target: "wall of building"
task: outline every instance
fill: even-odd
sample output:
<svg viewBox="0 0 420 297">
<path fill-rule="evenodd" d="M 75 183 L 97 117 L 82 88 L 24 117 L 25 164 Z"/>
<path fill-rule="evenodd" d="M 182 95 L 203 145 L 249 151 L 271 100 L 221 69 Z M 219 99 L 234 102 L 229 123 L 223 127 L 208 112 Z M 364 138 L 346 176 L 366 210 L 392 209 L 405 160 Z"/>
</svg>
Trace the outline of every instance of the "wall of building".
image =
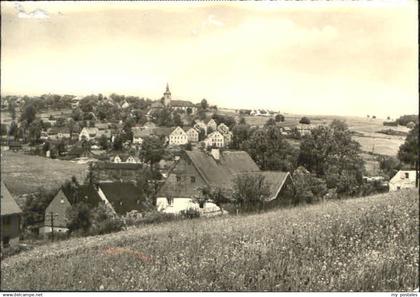
<svg viewBox="0 0 420 297">
<path fill-rule="evenodd" d="M 3 242 L 4 238 L 8 237 L 9 239 L 9 245 L 12 245 L 17 243 L 19 239 L 20 231 L 20 226 L 21 220 L 20 215 L 16 214 L 11 214 L 13 215 L 2 216 L 1 219 L 1 227 L 2 245 L 3 247 Z"/>
</svg>

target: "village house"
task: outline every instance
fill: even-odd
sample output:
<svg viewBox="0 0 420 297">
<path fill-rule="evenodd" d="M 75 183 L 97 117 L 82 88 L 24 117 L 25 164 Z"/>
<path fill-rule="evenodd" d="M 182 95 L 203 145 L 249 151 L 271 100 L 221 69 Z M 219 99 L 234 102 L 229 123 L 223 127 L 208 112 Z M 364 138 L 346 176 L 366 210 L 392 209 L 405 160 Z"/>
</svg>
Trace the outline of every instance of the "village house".
<svg viewBox="0 0 420 297">
<path fill-rule="evenodd" d="M 224 144 L 225 146 L 229 146 L 231 144 L 233 136 L 233 133 L 229 131 L 226 133 L 222 134 L 224 138 Z"/>
<path fill-rule="evenodd" d="M 111 157 L 111 162 L 116 163 L 133 163 L 131 164 L 141 163 L 139 158 L 135 156 L 128 154 L 117 154 Z"/>
<path fill-rule="evenodd" d="M 186 132 L 188 139 L 188 141 L 191 142 L 198 142 L 199 140 L 199 133 L 195 128 L 191 128 Z"/>
<path fill-rule="evenodd" d="M 303 136 L 311 134 L 311 130 L 315 127 L 313 125 L 309 124 L 298 124 L 296 127 L 298 132 L 299 132 L 301 136 Z"/>
<path fill-rule="evenodd" d="M 80 133 L 79 136 L 79 141 L 83 140 L 81 139 L 91 140 L 96 138 L 98 134 L 99 130 L 98 128 L 94 127 L 84 127 Z"/>
<path fill-rule="evenodd" d="M 218 130 L 221 134 L 225 134 L 229 132 L 229 127 L 223 123 L 220 123 L 217 128 L 217 132 Z"/>
<path fill-rule="evenodd" d="M 223 135 L 220 132 L 216 131 L 211 133 L 210 133 L 204 141 L 206 147 L 210 147 L 223 148 L 225 145 L 225 139 Z"/>
<path fill-rule="evenodd" d="M 213 131 L 217 131 L 217 124 L 215 120 L 213 119 L 209 120 L 209 121 L 206 126 L 207 126 L 207 132 L 210 128 L 213 133 Z"/>
<path fill-rule="evenodd" d="M 207 135 L 207 126 L 204 121 L 196 120 L 195 119 L 195 123 L 193 127 L 198 131 L 203 130 L 204 130 L 205 135 Z"/>
<path fill-rule="evenodd" d="M 68 222 L 66 214 L 67 210 L 73 205 L 80 202 L 83 202 L 87 204 L 91 207 L 96 207 L 102 202 L 104 202 L 98 194 L 93 185 L 81 185 L 75 191 L 62 187 L 57 193 L 46 209 L 45 212 L 44 226 L 40 228 L 39 232 L 42 234 L 51 233 L 53 229 L 55 231 L 53 232 L 64 233 L 68 231 Z"/>
<path fill-rule="evenodd" d="M 48 138 L 49 139 L 53 140 L 70 139 L 70 129 L 66 127 L 52 127 L 47 130 Z"/>
<path fill-rule="evenodd" d="M 124 216 L 128 213 L 134 210 L 139 212 L 143 212 L 146 210 L 145 203 L 145 197 L 141 189 L 138 188 L 134 183 L 130 182 L 113 182 L 109 183 L 98 183 L 98 194 L 102 200 L 107 201 L 106 204 L 110 206 L 115 213 L 119 215 Z"/>
<path fill-rule="evenodd" d="M 168 177 L 158 192 L 157 199 L 157 207 L 159 211 L 171 213 L 178 213 L 183 210 L 192 207 L 197 208 L 197 204 L 194 200 L 201 195 L 200 188 L 205 187 L 209 187 L 213 189 L 220 188 L 226 198 L 232 198 L 234 181 L 236 176 L 243 174 L 259 174 L 263 175 L 270 188 L 270 195 L 266 199 L 267 203 L 280 197 L 283 190 L 290 179 L 290 175 L 288 172 L 268 171 L 261 171 L 255 163 L 247 153 L 243 151 L 225 151 L 221 153 L 219 149 L 212 149 L 211 153 L 199 150 L 191 151 L 184 151 L 178 161 L 168 175 Z M 209 207 L 214 208 L 214 204 L 209 204 Z"/>
<path fill-rule="evenodd" d="M 191 108 L 191 112 L 194 113 L 195 113 L 197 108 L 196 107 L 192 102 L 184 100 L 172 100 L 170 104 L 170 106 L 173 110 L 177 110 L 186 111 Z"/>
<path fill-rule="evenodd" d="M 124 181 L 126 182 L 133 181 L 137 180 L 139 174 L 143 172 L 144 165 L 140 163 L 124 163 L 102 162 L 96 162 L 92 164 L 92 169 L 94 180 L 98 182 Z"/>
<path fill-rule="evenodd" d="M 416 178 L 417 178 L 415 170 L 399 170 L 395 175 L 389 182 L 389 191 L 396 191 L 407 188 L 415 188 L 416 186 Z"/>
<path fill-rule="evenodd" d="M 19 241 L 20 232 L 21 220 L 22 211 L 5 185 L 3 181 L 1 181 L 1 247 L 6 248 L 10 246 L 15 246 Z"/>
<path fill-rule="evenodd" d="M 169 136 L 169 144 L 172 145 L 183 145 L 188 143 L 188 136 L 186 132 L 180 127 L 179 126 L 175 128 L 175 129 Z"/>
</svg>

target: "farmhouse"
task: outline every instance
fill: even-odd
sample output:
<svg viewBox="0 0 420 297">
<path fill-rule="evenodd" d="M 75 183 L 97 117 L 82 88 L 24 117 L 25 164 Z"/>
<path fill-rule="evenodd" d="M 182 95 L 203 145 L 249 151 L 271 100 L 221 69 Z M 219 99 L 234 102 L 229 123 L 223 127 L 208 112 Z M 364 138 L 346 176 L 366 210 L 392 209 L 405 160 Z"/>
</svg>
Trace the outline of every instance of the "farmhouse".
<svg viewBox="0 0 420 297">
<path fill-rule="evenodd" d="M 199 134 L 197 130 L 195 128 L 191 128 L 186 132 L 188 139 L 188 141 L 191 142 L 198 142 L 199 138 Z"/>
<path fill-rule="evenodd" d="M 392 191 L 397 191 L 401 189 L 410 188 L 415 188 L 416 186 L 416 171 L 414 170 L 399 170 L 395 175 L 390 181 L 389 184 L 389 190 Z"/>
<path fill-rule="evenodd" d="M 225 151 L 222 153 L 217 149 L 213 149 L 210 153 L 198 150 L 194 151 L 184 151 L 176 164 L 170 172 L 165 182 L 158 192 L 157 205 L 158 210 L 172 213 L 176 213 L 195 205 L 194 198 L 201 196 L 200 188 L 207 186 L 214 189 L 219 187 L 227 198 L 232 198 L 234 181 L 235 177 L 242 174 L 263 174 L 270 187 L 270 196 L 266 201 L 272 201 L 279 197 L 281 192 L 285 187 L 286 181 L 291 178 L 289 172 L 262 172 L 247 153 L 243 151 Z"/>
<path fill-rule="evenodd" d="M 122 181 L 128 182 L 131 181 L 136 181 L 138 176 L 142 171 L 144 167 L 143 164 L 135 163 L 122 163 L 100 162 L 96 162 L 92 164 L 92 169 L 94 180 L 99 182 Z"/>
<path fill-rule="evenodd" d="M 67 226 L 68 222 L 66 214 L 67 210 L 73 205 L 80 202 L 83 202 L 87 204 L 91 207 L 97 207 L 101 202 L 105 202 L 98 194 L 94 186 L 90 185 L 83 185 L 72 191 L 68 188 L 62 187 L 57 193 L 46 209 L 45 214 L 44 226 L 40 228 L 40 234 L 51 233 L 53 228 L 55 232 L 65 232 L 69 230 Z M 51 220 L 51 215 L 53 217 Z"/>
<path fill-rule="evenodd" d="M 169 144 L 172 145 L 183 145 L 188 143 L 188 136 L 186 132 L 180 127 L 178 126 L 169 136 Z"/>
<path fill-rule="evenodd" d="M 102 200 L 106 201 L 107 205 L 111 206 L 115 213 L 119 215 L 125 216 L 129 212 L 135 210 L 141 212 L 146 210 L 145 205 L 145 197 L 141 189 L 134 185 L 134 183 L 126 182 L 113 182 L 111 183 L 100 183 L 98 186 L 98 193 Z"/>
<path fill-rule="evenodd" d="M 70 129 L 65 127 L 52 127 L 47 130 L 48 138 L 49 139 L 56 140 L 65 139 L 63 138 L 69 139 L 70 137 Z"/>
<path fill-rule="evenodd" d="M 217 124 L 214 119 L 211 119 L 207 124 L 207 131 L 210 127 L 212 131 L 216 131 L 217 129 Z"/>
<path fill-rule="evenodd" d="M 225 146 L 225 139 L 223 135 L 220 132 L 216 131 L 211 133 L 210 133 L 204 141 L 207 147 L 211 147 L 222 148 Z"/>
<path fill-rule="evenodd" d="M 111 158 L 111 162 L 116 163 L 140 163 L 140 159 L 138 157 L 128 154 L 117 154 L 112 157 Z"/>
<path fill-rule="evenodd" d="M 79 136 L 79 141 L 81 141 L 83 139 L 90 140 L 96 138 L 98 134 L 99 130 L 98 128 L 94 127 L 84 127 L 80 133 Z"/>
<path fill-rule="evenodd" d="M 19 240 L 21 220 L 22 211 L 6 187 L 3 181 L 1 181 L 1 243 L 2 241 L 1 247 L 4 248 L 16 245 Z"/>
</svg>

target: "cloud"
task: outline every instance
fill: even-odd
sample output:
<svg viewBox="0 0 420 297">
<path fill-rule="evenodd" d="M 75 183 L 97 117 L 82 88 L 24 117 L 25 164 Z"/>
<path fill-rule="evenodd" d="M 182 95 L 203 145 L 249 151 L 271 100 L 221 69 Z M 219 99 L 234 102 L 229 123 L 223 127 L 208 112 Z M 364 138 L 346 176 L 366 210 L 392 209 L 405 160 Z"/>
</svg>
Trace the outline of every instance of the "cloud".
<svg viewBox="0 0 420 297">
<path fill-rule="evenodd" d="M 16 3 L 15 6 L 16 10 L 18 11 L 17 16 L 20 18 L 27 18 L 40 19 L 44 19 L 49 18 L 49 17 L 48 13 L 44 10 L 40 9 L 36 9 L 30 12 L 26 12 L 22 5 L 20 3 Z"/>
</svg>

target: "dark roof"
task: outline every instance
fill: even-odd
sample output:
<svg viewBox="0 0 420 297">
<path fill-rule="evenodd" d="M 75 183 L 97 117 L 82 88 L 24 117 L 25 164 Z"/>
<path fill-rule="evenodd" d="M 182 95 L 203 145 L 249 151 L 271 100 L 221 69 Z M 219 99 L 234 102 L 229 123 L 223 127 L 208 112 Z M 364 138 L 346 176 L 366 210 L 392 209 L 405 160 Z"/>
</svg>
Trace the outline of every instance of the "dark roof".
<svg viewBox="0 0 420 297">
<path fill-rule="evenodd" d="M 98 162 L 94 163 L 94 168 L 97 169 L 113 169 L 132 170 L 138 170 L 143 168 L 143 165 L 138 163 L 122 163 L 104 162 Z"/>
<path fill-rule="evenodd" d="M 109 183 L 103 183 L 99 184 L 99 187 L 105 195 L 106 199 L 110 202 L 114 209 L 118 214 L 123 215 L 133 210 L 144 211 L 145 209 L 144 205 L 145 199 L 143 191 L 132 183 L 122 182 L 113 182 Z"/>
<path fill-rule="evenodd" d="M 211 186 L 215 186 L 230 189 L 232 188 L 234 176 L 241 174 L 254 172 L 258 172 L 260 171 L 258 167 L 248 154 L 244 151 L 228 151 L 220 152 L 220 160 L 216 161 L 209 153 L 198 150 L 194 151 L 186 151 L 187 156 L 188 156 L 205 181 Z"/>
<path fill-rule="evenodd" d="M 22 211 L 5 185 L 3 181 L 1 181 L 1 215 L 7 215 L 18 214 L 22 213 Z"/>
<path fill-rule="evenodd" d="M 263 175 L 265 177 L 264 181 L 268 184 L 270 191 L 270 195 L 266 200 L 270 201 L 276 199 L 279 193 L 285 184 L 286 180 L 290 176 L 289 172 L 273 171 L 261 171 L 259 174 Z"/>
<path fill-rule="evenodd" d="M 74 197 L 72 194 L 73 192 L 68 188 L 64 188 L 63 186 L 62 190 L 66 197 L 70 203 L 70 204 L 74 204 L 79 202 L 83 202 L 93 207 L 96 207 L 102 200 L 93 185 L 87 184 L 89 185 L 80 185 L 75 192 Z"/>
<path fill-rule="evenodd" d="M 193 103 L 189 101 L 183 100 L 171 100 L 170 106 L 171 105 L 173 107 L 195 107 Z"/>
</svg>

